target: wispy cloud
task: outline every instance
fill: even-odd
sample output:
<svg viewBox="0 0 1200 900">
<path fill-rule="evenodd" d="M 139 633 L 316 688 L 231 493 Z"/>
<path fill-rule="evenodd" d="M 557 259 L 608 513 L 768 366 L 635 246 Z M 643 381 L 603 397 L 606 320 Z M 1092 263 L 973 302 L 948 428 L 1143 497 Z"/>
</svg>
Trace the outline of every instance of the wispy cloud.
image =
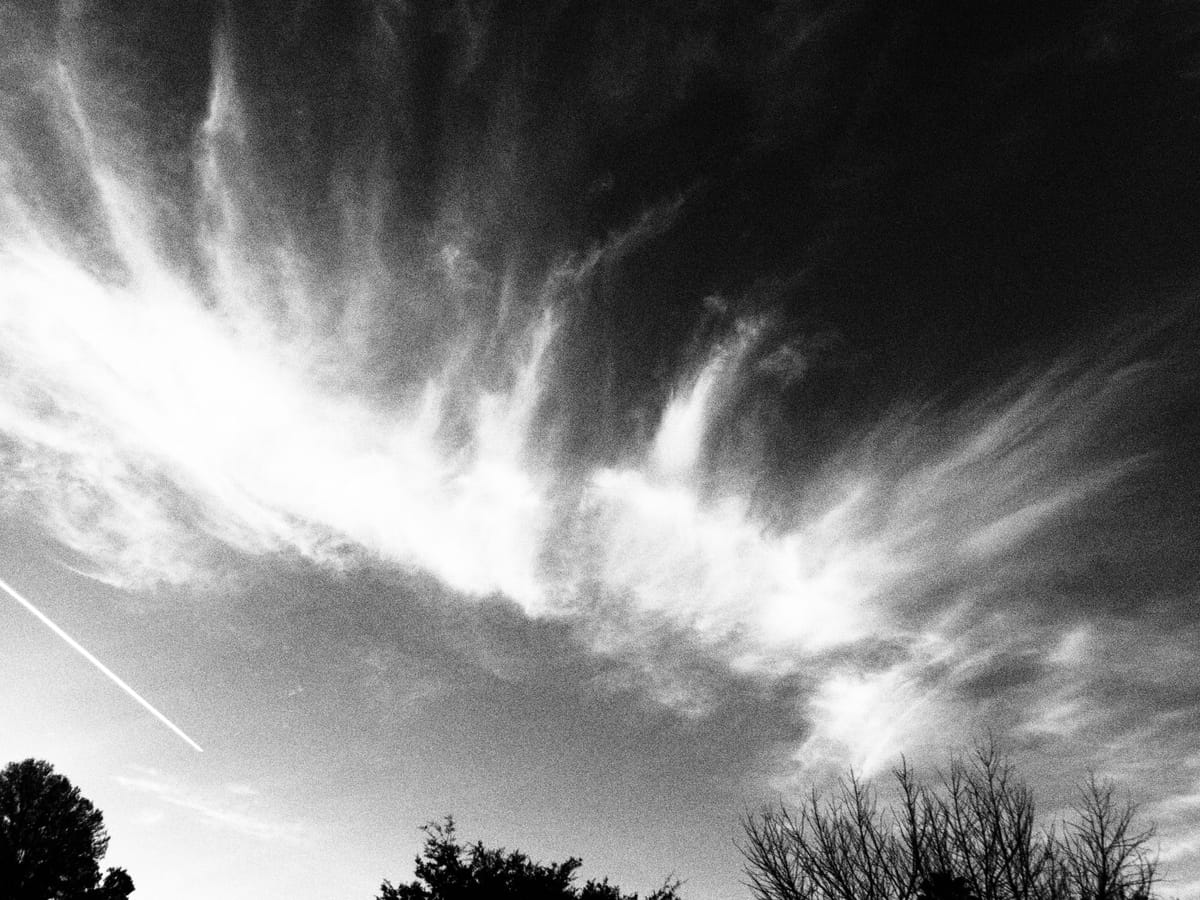
<svg viewBox="0 0 1200 900">
<path fill-rule="evenodd" d="M 286 821 L 271 815 L 260 795 L 252 786 L 241 783 L 230 783 L 219 789 L 196 790 L 186 787 L 157 770 L 140 767 L 130 767 L 133 774 L 113 776 L 122 788 L 142 796 L 155 805 L 145 811 L 146 818 L 159 819 L 169 814 L 171 809 L 180 810 L 208 825 L 262 841 L 302 844 L 312 839 L 311 829 L 301 823 Z"/>
<path fill-rule="evenodd" d="M 766 678 L 797 677 L 809 731 L 796 739 L 802 758 L 876 765 L 930 734 L 961 735 L 989 716 L 1031 739 L 1075 740 L 1112 720 L 1117 699 L 1162 688 L 1135 666 L 1119 686 L 1103 680 L 1113 654 L 1137 649 L 1083 628 L 1071 605 L 1089 589 L 1092 568 L 1152 514 L 1132 503 L 1115 519 L 1107 505 L 1152 470 L 1160 439 L 1143 434 L 1160 399 L 1171 395 L 1179 353 L 1120 340 L 1106 353 L 1080 353 L 1013 377 L 1002 389 L 891 412 L 815 465 L 803 482 L 770 472 L 750 440 L 714 453 L 721 422 L 737 419 L 742 391 L 761 372 L 785 369 L 788 387 L 808 376 L 794 342 L 773 343 L 762 313 L 732 323 L 693 368 L 667 387 L 642 443 L 579 459 L 562 450 L 555 407 L 570 404 L 561 339 L 583 291 L 606 274 L 604 264 L 670 229 L 682 204 L 668 204 L 582 260 L 565 251 L 551 270 L 494 277 L 472 254 L 469 223 L 416 259 L 389 260 L 371 212 L 347 205 L 341 230 L 315 240 L 294 224 L 264 168 L 228 41 L 217 38 L 206 110 L 194 137 L 187 214 L 157 203 L 135 141 L 119 142 L 122 122 L 89 92 L 66 49 L 50 64 L 24 59 L 42 117 L 79 185 L 89 226 L 48 215 L 30 192 L 39 164 L 14 148 L 0 174 L 0 441 L 4 496 L 86 561 L 79 568 L 130 589 L 209 578 L 218 552 L 297 555 L 337 569 L 364 559 L 430 574 L 466 598 L 503 594 L 530 614 L 574 617 L 597 648 L 653 673 L 646 681 L 657 698 L 692 716 L 706 713 L 702 679 L 688 679 L 688 661 L 655 654 L 665 635 L 680 634 L 705 664 Z M 237 809 L 140 775 L 121 783 L 230 827 L 260 828 Z M 4 147 L 20 148 L 28 117 L 7 111 L 0 125 Z M 1169 601 L 1149 586 L 1148 609 Z"/>
</svg>

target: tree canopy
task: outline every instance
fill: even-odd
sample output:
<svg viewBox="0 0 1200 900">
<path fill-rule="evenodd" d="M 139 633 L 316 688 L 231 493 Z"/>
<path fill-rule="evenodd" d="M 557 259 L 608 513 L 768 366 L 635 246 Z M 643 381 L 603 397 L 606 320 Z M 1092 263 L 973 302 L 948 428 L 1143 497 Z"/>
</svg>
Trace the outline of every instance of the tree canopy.
<svg viewBox="0 0 1200 900">
<path fill-rule="evenodd" d="M 423 826 L 426 837 L 423 854 L 416 859 L 416 881 L 395 886 L 384 880 L 377 900 L 525 900 L 638 900 L 638 894 L 625 894 L 607 881 L 590 880 L 581 887 L 574 886 L 575 875 L 582 862 L 574 856 L 561 863 L 544 864 L 532 861 L 522 852 L 485 848 L 481 842 L 465 846 L 458 841 L 453 818 L 448 816 L 444 821 Z M 647 896 L 644 900 L 680 900 L 678 880 L 668 879 L 662 887 Z"/>
<path fill-rule="evenodd" d="M 1081 784 L 1072 815 L 1057 823 L 1044 823 L 1036 816 L 1033 795 L 996 747 L 987 744 L 930 779 L 920 779 L 906 763 L 894 770 L 895 801 L 882 805 L 880 789 L 850 773 L 828 797 L 815 791 L 796 809 L 781 805 L 746 818 L 741 846 L 749 885 L 759 900 L 1138 900 L 1152 897 L 1156 865 L 1148 850 L 1154 828 L 1137 825 L 1134 805 L 1119 801 L 1113 784 L 1091 776 Z"/>
<path fill-rule="evenodd" d="M 101 813 L 63 776 L 54 772 L 50 762 L 28 759 L 8 764 L 0 773 L 0 896 L 4 900 L 124 900 L 134 889 L 132 880 L 122 868 L 110 868 L 102 877 L 99 864 L 109 844 Z"/>
</svg>

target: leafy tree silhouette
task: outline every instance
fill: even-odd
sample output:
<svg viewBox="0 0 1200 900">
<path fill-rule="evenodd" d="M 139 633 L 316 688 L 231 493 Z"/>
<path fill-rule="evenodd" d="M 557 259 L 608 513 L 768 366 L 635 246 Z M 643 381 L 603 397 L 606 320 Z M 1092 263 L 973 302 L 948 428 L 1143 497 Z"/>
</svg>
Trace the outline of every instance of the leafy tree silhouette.
<svg viewBox="0 0 1200 900">
<path fill-rule="evenodd" d="M 930 873 L 921 880 L 917 893 L 917 900 L 976 900 L 967 879 L 943 870 L 939 870 Z"/>
<path fill-rule="evenodd" d="M 109 844 L 101 812 L 45 760 L 28 759 L 8 764 L 0 773 L 0 900 L 124 900 L 135 888 L 126 870 L 111 867 L 101 879 L 99 863 Z"/>
<path fill-rule="evenodd" d="M 426 824 L 422 829 L 426 835 L 423 855 L 416 859 L 416 881 L 396 886 L 384 880 L 377 900 L 524 900 L 638 900 L 638 894 L 625 894 L 607 881 L 590 880 L 581 888 L 574 887 L 573 880 L 582 860 L 572 857 L 561 863 L 544 864 L 533 862 L 524 853 L 485 848 L 481 841 L 467 847 L 458 842 L 453 817 L 447 816 L 443 822 Z M 647 896 L 645 900 L 681 900 L 678 893 L 680 881 L 669 878 L 660 889 Z"/>
<path fill-rule="evenodd" d="M 109 868 L 97 890 L 85 895 L 90 900 L 125 900 L 134 890 L 134 883 L 124 868 Z"/>
</svg>

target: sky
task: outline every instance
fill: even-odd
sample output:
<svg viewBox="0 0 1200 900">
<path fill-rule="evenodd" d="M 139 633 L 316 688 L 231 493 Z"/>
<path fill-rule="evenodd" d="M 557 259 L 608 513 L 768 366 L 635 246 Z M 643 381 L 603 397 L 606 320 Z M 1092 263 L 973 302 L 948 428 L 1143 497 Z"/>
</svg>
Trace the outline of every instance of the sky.
<svg viewBox="0 0 1200 900">
<path fill-rule="evenodd" d="M 112 838 L 106 864 L 127 867 L 143 900 L 372 898 L 382 880 L 410 878 L 424 823 L 454 814 L 462 835 L 549 861 L 582 856 L 584 872 L 645 893 L 675 872 L 690 900 L 748 897 L 735 844 L 742 815 L 776 799 L 795 800 L 849 768 L 882 776 L 902 757 L 928 768 L 989 733 L 1005 746 L 1053 820 L 1089 771 L 1114 778 L 1156 823 L 1166 894 L 1200 897 L 1200 527 L 1200 320 L 1195 303 L 1200 245 L 1200 14 L 1185 2 L 528 2 L 59 2 L 0 0 L 0 579 L 130 687 L 128 693 L 11 595 L 0 596 L 0 759 L 47 758 L 102 810 Z"/>
</svg>

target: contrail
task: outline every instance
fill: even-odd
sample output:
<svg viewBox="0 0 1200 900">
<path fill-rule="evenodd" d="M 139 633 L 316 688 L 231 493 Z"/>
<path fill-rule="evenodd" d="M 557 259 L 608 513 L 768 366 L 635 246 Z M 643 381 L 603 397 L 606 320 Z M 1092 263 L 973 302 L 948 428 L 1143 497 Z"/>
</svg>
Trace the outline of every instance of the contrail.
<svg viewBox="0 0 1200 900">
<path fill-rule="evenodd" d="M 0 579 L 0 588 L 34 615 L 43 623 L 126 693 L 183 740 L 197 752 L 203 752 L 202 748 L 177 726 L 140 695 L 136 691 L 69 635 L 2 579 Z"/>
</svg>

